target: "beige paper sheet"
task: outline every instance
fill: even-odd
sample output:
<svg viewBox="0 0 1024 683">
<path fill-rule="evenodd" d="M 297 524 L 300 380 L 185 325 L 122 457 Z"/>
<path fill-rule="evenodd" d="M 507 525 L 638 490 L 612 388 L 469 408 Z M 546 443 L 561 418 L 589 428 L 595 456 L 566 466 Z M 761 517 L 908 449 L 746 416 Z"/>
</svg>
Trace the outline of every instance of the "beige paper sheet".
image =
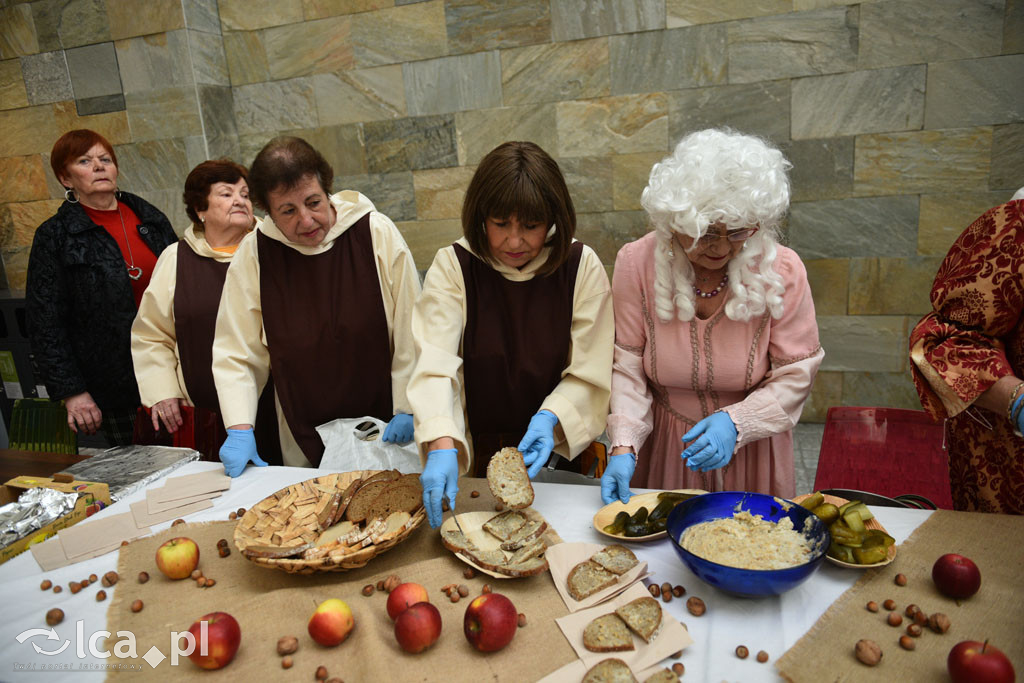
<svg viewBox="0 0 1024 683">
<path fill-rule="evenodd" d="M 630 586 L 648 575 L 646 562 L 640 561 L 637 566 L 622 575 L 616 583 L 605 589 L 580 601 L 575 600 L 567 591 L 567 578 L 569 573 L 576 565 L 589 559 L 606 546 L 590 543 L 563 543 L 549 548 L 546 555 L 555 587 L 569 611 L 576 612 L 604 602 L 627 590 Z"/>
<path fill-rule="evenodd" d="M 116 515 L 113 515 L 90 521 L 83 522 L 59 531 L 58 535 L 67 557 L 73 559 L 103 547 L 120 545 L 121 541 L 137 537 L 140 531 L 130 511 Z"/>
<path fill-rule="evenodd" d="M 160 502 L 153 498 L 147 493 L 146 502 L 146 507 L 148 514 L 155 515 L 166 511 L 193 503 L 205 500 L 211 500 L 221 496 L 221 491 L 211 493 L 204 493 L 184 498 Z"/>
<path fill-rule="evenodd" d="M 136 525 L 140 528 L 151 526 L 175 519 L 184 517 L 195 512 L 211 508 L 215 505 L 209 498 L 186 505 L 172 508 L 156 514 L 150 514 L 147 510 L 147 502 L 143 500 L 130 504 L 130 509 Z"/>
<path fill-rule="evenodd" d="M 230 488 L 231 478 L 216 471 L 207 471 L 190 475 L 169 478 L 162 487 L 152 489 L 147 492 L 147 498 L 162 503 L 196 496 L 200 494 L 226 490 Z"/>
</svg>

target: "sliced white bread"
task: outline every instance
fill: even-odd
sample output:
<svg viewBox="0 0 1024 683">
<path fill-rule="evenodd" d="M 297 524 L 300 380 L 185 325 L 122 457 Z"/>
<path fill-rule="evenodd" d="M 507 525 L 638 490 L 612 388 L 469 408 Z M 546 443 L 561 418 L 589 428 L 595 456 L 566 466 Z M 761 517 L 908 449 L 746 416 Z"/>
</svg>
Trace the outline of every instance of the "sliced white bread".
<svg viewBox="0 0 1024 683">
<path fill-rule="evenodd" d="M 638 560 L 631 550 L 622 545 L 614 544 L 606 547 L 591 557 L 591 560 L 600 565 L 607 570 L 617 575 L 621 575 L 633 568 L 638 564 Z"/>
<path fill-rule="evenodd" d="M 482 567 L 491 571 L 505 575 L 518 578 L 533 576 L 549 570 L 549 565 L 547 561 L 544 557 L 535 557 L 520 563 L 510 563 L 487 565 L 477 563 Z"/>
<path fill-rule="evenodd" d="M 570 595 L 577 601 L 582 600 L 616 583 L 618 576 L 606 570 L 599 565 L 589 560 L 578 564 L 569 572 L 567 579 L 567 589 Z"/>
<path fill-rule="evenodd" d="M 661 627 L 663 614 L 661 605 L 652 597 L 641 597 L 619 607 L 615 612 L 629 628 L 646 642 L 651 643 L 657 636 Z"/>
<path fill-rule="evenodd" d="M 527 524 L 528 520 L 527 516 L 522 512 L 513 509 L 502 512 L 491 518 L 483 524 L 483 530 L 489 533 L 502 541 L 508 541 L 521 529 Z"/>
<path fill-rule="evenodd" d="M 662 669 L 653 674 L 644 681 L 644 683 L 678 683 L 680 680 L 678 676 L 670 669 Z"/>
<path fill-rule="evenodd" d="M 503 448 L 491 458 L 487 468 L 487 479 L 489 487 L 493 495 L 508 508 L 519 509 L 529 507 L 534 499 L 534 491 L 524 463 L 522 454 L 516 448 Z"/>
<path fill-rule="evenodd" d="M 627 665 L 622 660 L 615 658 L 611 658 L 603 660 L 587 671 L 583 679 L 583 683 L 637 683 L 636 679 Z"/>
</svg>

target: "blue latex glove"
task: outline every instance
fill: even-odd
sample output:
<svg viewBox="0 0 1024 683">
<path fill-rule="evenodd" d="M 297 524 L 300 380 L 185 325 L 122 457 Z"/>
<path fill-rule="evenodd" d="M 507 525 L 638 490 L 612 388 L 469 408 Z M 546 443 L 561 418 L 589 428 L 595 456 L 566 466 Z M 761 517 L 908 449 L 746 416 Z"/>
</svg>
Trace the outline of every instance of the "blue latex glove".
<svg viewBox="0 0 1024 683">
<path fill-rule="evenodd" d="M 225 468 L 225 473 L 232 478 L 237 477 L 241 474 L 250 461 L 261 468 L 269 465 L 258 456 L 254 433 L 252 429 L 245 430 L 241 429 L 227 429 L 227 438 L 220 448 L 219 456 Z"/>
<path fill-rule="evenodd" d="M 1018 410 L 1017 414 L 1016 429 L 1019 432 L 1024 433 L 1024 410 L 1021 409 L 1021 402 L 1024 401 L 1024 395 L 1020 395 L 1015 401 L 1011 410 L 1011 415 Z"/>
<path fill-rule="evenodd" d="M 636 467 L 636 462 L 633 453 L 624 453 L 617 455 L 613 455 L 609 457 L 607 466 L 601 478 L 601 495 L 604 503 L 608 504 L 618 500 L 626 504 L 633 494 L 629 489 L 629 484 Z"/>
<path fill-rule="evenodd" d="M 548 410 L 541 410 L 531 418 L 527 431 L 518 446 L 518 450 L 523 454 L 524 463 L 527 467 L 529 479 L 533 479 L 548 461 L 552 450 L 555 444 L 554 437 L 554 428 L 558 423 L 558 418 Z"/>
<path fill-rule="evenodd" d="M 429 524 L 433 528 L 438 528 L 442 522 L 442 497 L 448 497 L 450 509 L 455 511 L 455 502 L 458 489 L 458 453 L 456 449 L 440 449 L 428 452 L 427 462 L 420 476 L 421 485 L 423 490 L 423 502 L 427 515 Z"/>
<path fill-rule="evenodd" d="M 411 414 L 397 413 L 388 424 L 385 429 L 382 441 L 399 444 L 405 444 L 412 441 L 414 433 L 413 422 L 413 417 Z"/>
<path fill-rule="evenodd" d="M 728 414 L 720 411 L 712 414 L 700 421 L 680 439 L 684 442 L 694 441 L 681 453 L 681 457 L 692 471 L 703 472 L 723 467 L 731 460 L 738 434 L 736 427 Z"/>
</svg>

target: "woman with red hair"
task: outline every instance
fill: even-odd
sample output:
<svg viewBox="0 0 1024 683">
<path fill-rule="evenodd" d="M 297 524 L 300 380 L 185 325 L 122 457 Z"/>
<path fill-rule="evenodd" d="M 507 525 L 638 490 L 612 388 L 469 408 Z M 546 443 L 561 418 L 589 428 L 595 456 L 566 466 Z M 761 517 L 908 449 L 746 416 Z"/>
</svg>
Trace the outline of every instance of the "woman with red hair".
<svg viewBox="0 0 1024 683">
<path fill-rule="evenodd" d="M 110 142 L 93 130 L 72 130 L 57 140 L 51 153 L 51 167 L 65 189 L 65 201 L 54 215 L 36 229 L 27 270 L 26 299 L 30 339 L 39 370 L 51 400 L 64 400 L 68 413 L 68 423 L 73 431 L 94 434 L 101 429 L 110 443 L 123 446 L 131 442 L 139 395 L 133 370 L 130 346 L 131 325 L 160 253 L 177 238 L 165 214 L 138 196 L 117 190 L 118 169 L 116 156 Z"/>
</svg>

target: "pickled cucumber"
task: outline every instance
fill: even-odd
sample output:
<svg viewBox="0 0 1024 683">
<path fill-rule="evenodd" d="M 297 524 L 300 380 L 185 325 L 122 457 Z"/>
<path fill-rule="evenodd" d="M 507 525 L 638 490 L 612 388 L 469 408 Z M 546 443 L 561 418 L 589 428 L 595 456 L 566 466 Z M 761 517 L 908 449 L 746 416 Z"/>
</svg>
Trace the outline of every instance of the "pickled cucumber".
<svg viewBox="0 0 1024 683">
<path fill-rule="evenodd" d="M 838 507 L 831 503 L 824 503 L 812 509 L 812 513 L 819 517 L 827 526 L 833 523 L 840 518 L 840 512 Z"/>
<path fill-rule="evenodd" d="M 614 518 L 613 522 L 603 527 L 603 531 L 609 534 L 620 535 L 624 532 L 626 523 L 630 520 L 630 515 L 625 511 L 620 511 Z"/>
<path fill-rule="evenodd" d="M 650 534 L 648 523 L 649 510 L 645 507 L 640 507 L 629 519 L 625 525 L 624 534 L 627 537 L 635 537 L 644 536 Z"/>
<path fill-rule="evenodd" d="M 873 564 L 884 561 L 887 556 L 887 550 L 883 543 L 869 547 L 865 547 L 853 548 L 853 556 L 857 564 Z"/>
<path fill-rule="evenodd" d="M 823 493 L 816 492 L 800 503 L 801 506 L 809 510 L 813 510 L 825 502 Z"/>
</svg>

